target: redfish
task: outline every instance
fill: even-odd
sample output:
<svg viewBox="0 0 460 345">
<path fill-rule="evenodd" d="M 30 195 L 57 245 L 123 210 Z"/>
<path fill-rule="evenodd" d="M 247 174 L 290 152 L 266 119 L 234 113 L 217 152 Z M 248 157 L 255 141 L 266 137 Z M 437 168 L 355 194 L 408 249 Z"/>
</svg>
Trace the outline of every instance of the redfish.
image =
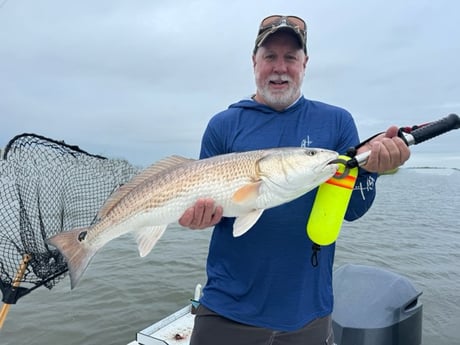
<svg viewBox="0 0 460 345">
<path fill-rule="evenodd" d="M 132 180 L 118 188 L 108 199 L 98 213 L 96 224 L 86 228 L 79 228 L 52 236 L 47 242 L 58 249 L 65 258 L 68 266 L 71 280 L 71 289 L 75 287 L 95 253 L 108 242 L 126 233 L 132 233 L 136 239 L 140 256 L 144 257 L 151 251 L 170 223 L 175 223 L 199 198 L 212 198 L 216 205 L 222 205 L 225 217 L 236 217 L 233 229 L 233 236 L 241 236 L 255 224 L 265 210 L 293 200 L 313 189 L 333 176 L 338 167 L 333 161 L 339 156 L 336 152 L 322 149 L 286 147 L 220 155 L 200 160 L 195 160 L 174 156 L 163 159 L 136 175 Z"/>
</svg>

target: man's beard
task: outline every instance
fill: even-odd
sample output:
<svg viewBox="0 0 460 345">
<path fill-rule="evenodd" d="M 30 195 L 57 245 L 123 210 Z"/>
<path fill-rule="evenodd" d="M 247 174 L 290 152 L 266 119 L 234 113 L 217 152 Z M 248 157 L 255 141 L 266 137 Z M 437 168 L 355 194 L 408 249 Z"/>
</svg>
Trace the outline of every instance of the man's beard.
<svg viewBox="0 0 460 345">
<path fill-rule="evenodd" d="M 299 83 L 295 84 L 289 76 L 285 75 L 272 75 L 267 78 L 265 83 L 261 84 L 256 75 L 256 81 L 258 92 L 263 98 L 268 105 L 274 108 L 281 109 L 285 109 L 291 105 L 297 100 L 300 95 L 300 86 L 303 80 L 303 75 L 299 75 Z M 281 91 L 274 91 L 270 89 L 270 81 L 276 81 L 287 81 L 289 86 L 288 89 Z"/>
</svg>

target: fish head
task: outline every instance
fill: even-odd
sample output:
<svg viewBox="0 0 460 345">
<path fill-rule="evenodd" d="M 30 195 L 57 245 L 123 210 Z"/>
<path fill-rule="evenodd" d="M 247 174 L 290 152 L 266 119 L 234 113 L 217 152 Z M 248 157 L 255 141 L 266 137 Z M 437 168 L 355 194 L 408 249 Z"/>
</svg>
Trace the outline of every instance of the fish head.
<svg viewBox="0 0 460 345">
<path fill-rule="evenodd" d="M 270 150 L 265 157 L 259 160 L 258 165 L 258 172 L 266 187 L 287 198 L 291 198 L 299 196 L 315 188 L 333 176 L 338 168 L 338 164 L 331 162 L 338 157 L 338 153 L 334 151 L 317 148 L 307 148 L 293 147 L 291 148 L 281 148 Z"/>
</svg>

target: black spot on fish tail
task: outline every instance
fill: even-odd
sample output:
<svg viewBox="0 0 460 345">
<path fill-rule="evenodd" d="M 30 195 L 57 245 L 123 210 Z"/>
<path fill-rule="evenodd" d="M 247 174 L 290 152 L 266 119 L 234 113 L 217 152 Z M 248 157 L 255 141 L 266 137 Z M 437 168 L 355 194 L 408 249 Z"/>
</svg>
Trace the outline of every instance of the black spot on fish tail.
<svg viewBox="0 0 460 345">
<path fill-rule="evenodd" d="M 81 242 L 82 241 L 86 238 L 87 234 L 87 231 L 83 231 L 81 232 L 80 232 L 78 236 L 78 240 Z"/>
</svg>

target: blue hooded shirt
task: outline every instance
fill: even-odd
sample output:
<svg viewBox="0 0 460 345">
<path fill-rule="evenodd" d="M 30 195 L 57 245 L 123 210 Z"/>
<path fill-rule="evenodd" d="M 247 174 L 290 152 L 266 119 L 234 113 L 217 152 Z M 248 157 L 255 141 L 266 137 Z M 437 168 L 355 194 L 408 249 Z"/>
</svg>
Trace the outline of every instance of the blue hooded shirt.
<svg viewBox="0 0 460 345">
<path fill-rule="evenodd" d="M 288 203 L 266 210 L 256 224 L 241 237 L 232 237 L 233 218 L 224 218 L 214 227 L 207 262 L 207 280 L 200 302 L 209 309 L 227 318 L 245 324 L 282 331 L 297 330 L 313 320 L 331 314 L 333 307 L 332 274 L 335 244 L 322 247 L 317 254 L 318 264 L 315 268 L 311 262 L 313 244 L 306 234 L 306 226 L 317 189 Z M 202 139 L 200 159 L 221 154 L 277 147 L 313 147 L 329 149 L 342 153 L 360 142 L 353 117 L 344 109 L 315 101 L 307 100 L 302 96 L 295 104 L 281 112 L 249 99 L 233 104 L 226 110 L 215 115 L 209 122 Z M 355 189 L 352 194 L 345 218 L 350 221 L 359 218 L 370 208 L 375 196 L 374 184 L 377 176 L 360 169 Z"/>
</svg>

